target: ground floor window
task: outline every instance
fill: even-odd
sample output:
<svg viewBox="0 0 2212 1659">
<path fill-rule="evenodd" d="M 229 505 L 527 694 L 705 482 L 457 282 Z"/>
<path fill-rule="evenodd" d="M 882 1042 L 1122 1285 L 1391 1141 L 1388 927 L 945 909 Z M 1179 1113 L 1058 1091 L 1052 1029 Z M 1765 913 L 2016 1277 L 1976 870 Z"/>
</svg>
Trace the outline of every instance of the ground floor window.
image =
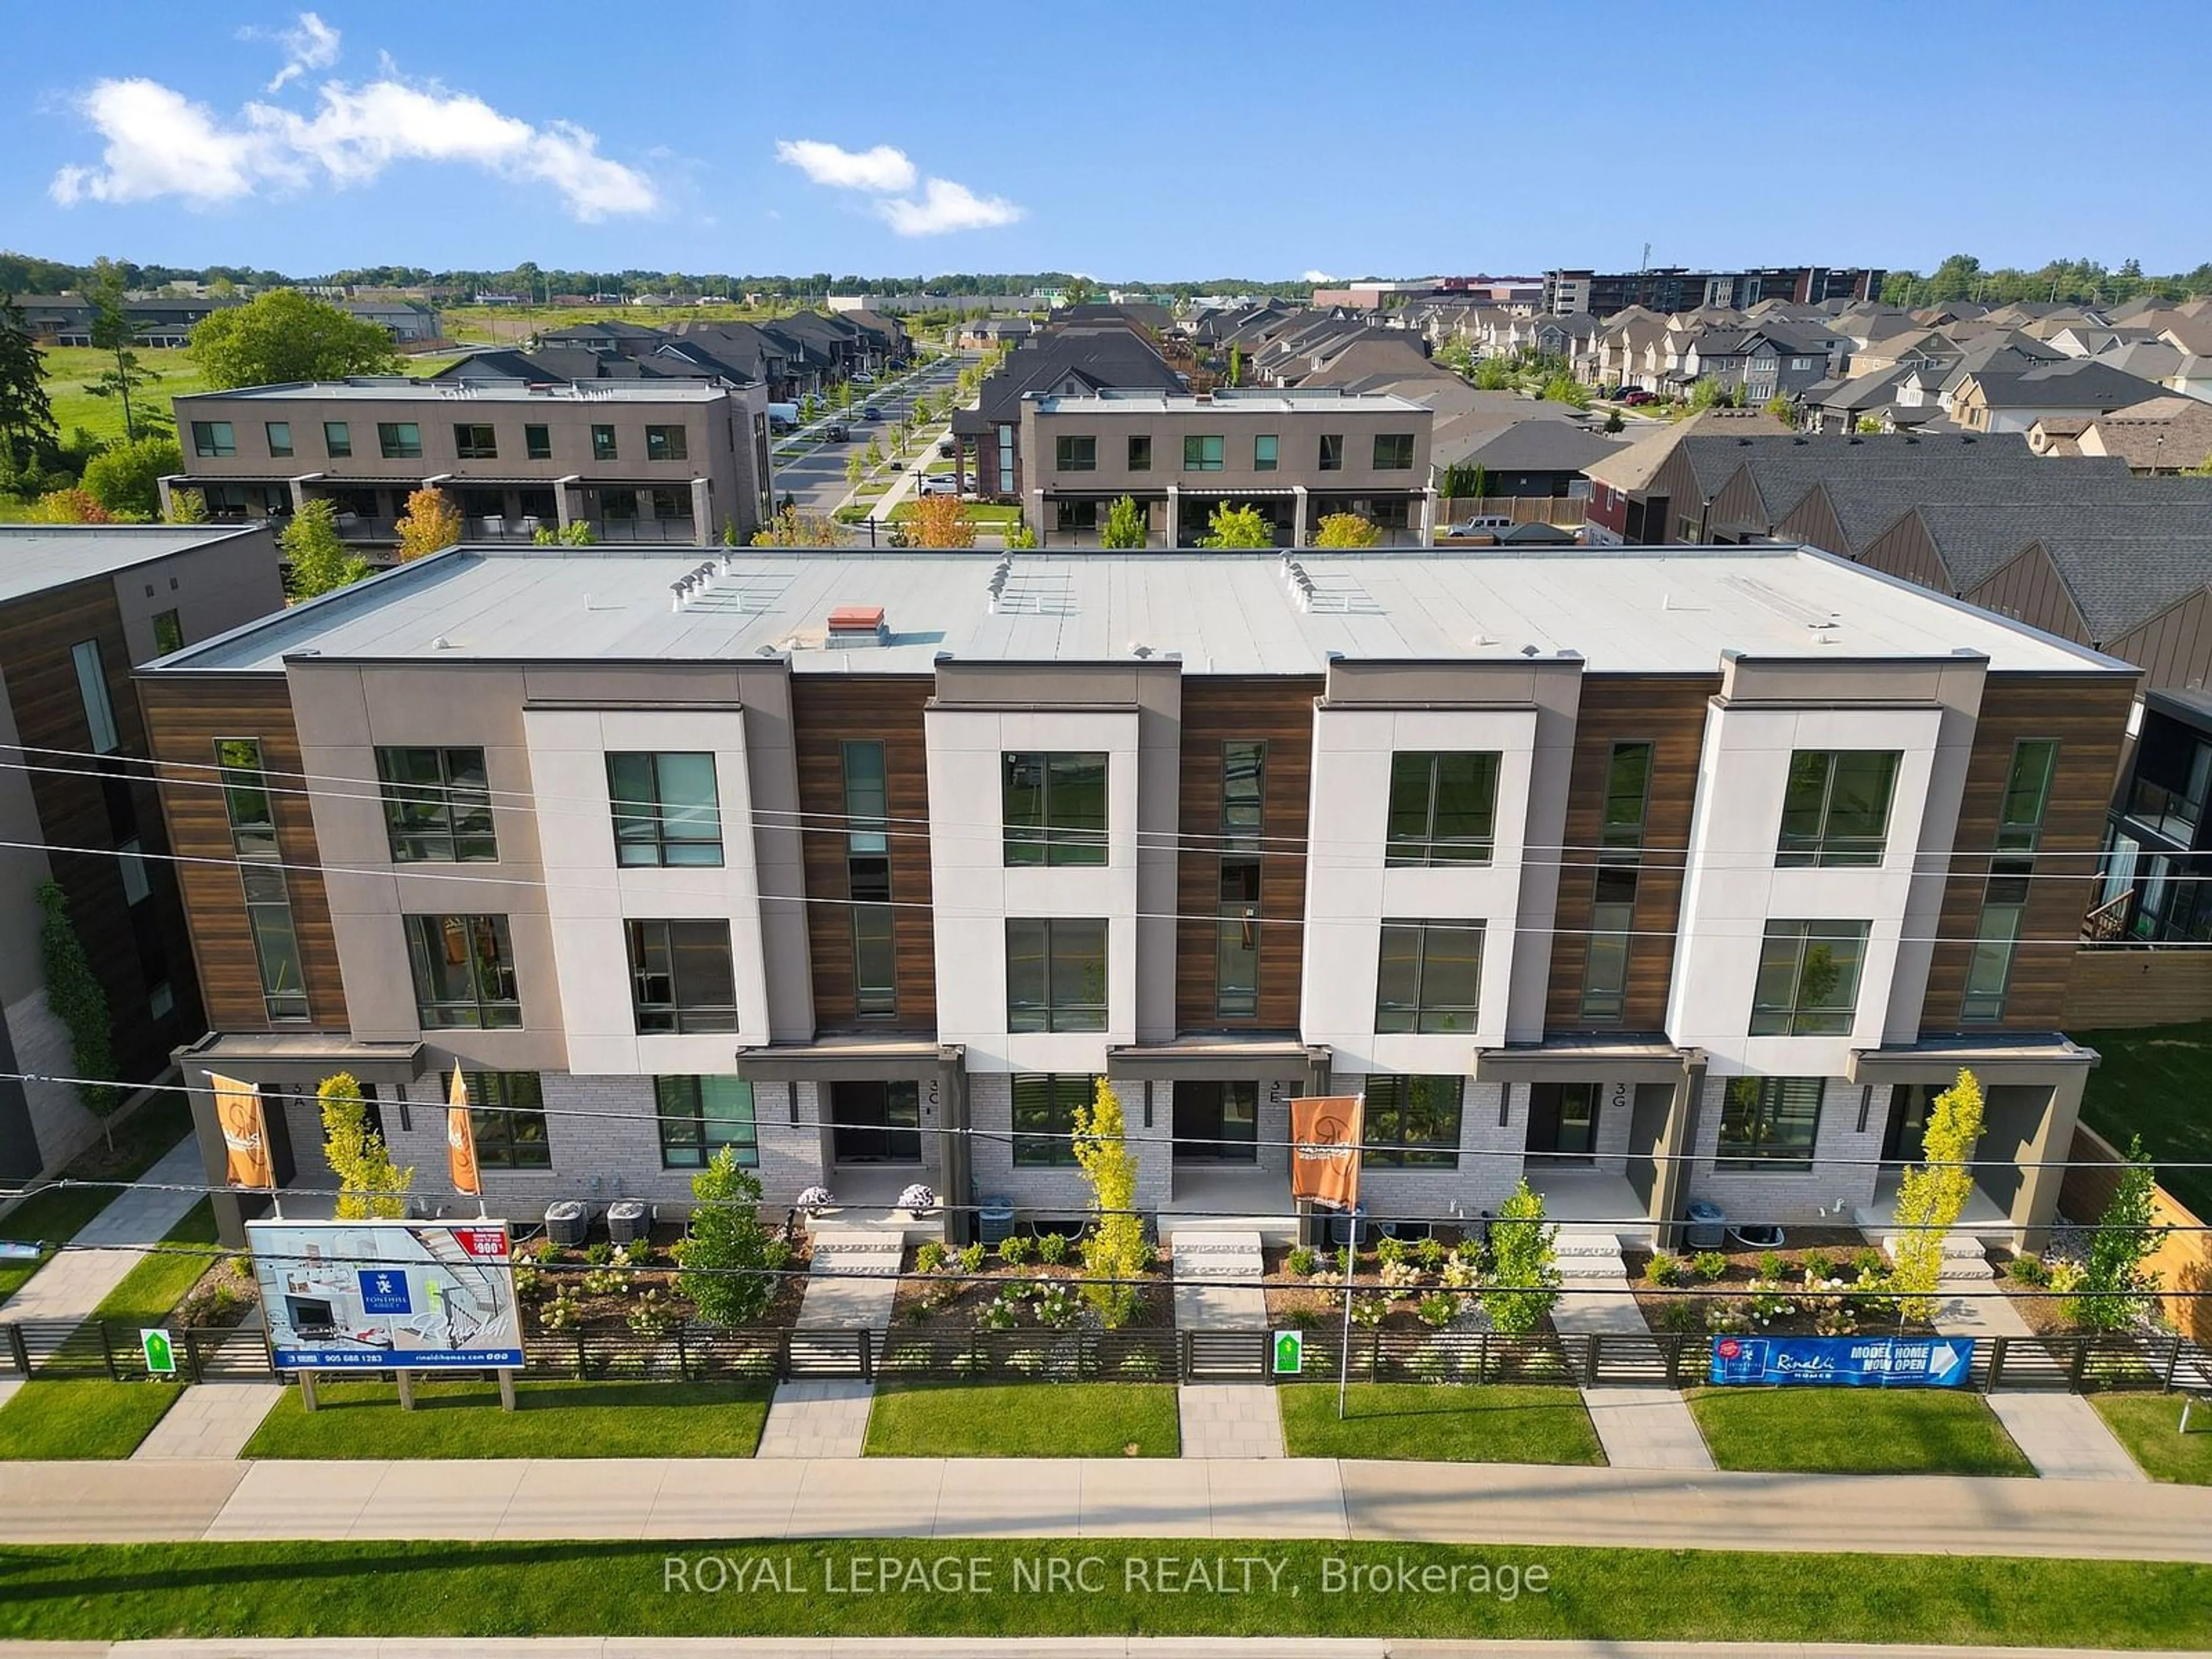
<svg viewBox="0 0 2212 1659">
<path fill-rule="evenodd" d="M 1823 1079 L 1736 1077 L 1726 1082 L 1717 1146 L 1717 1168 L 1726 1170 L 1807 1171 L 1812 1169 L 1821 1106 Z"/>
<path fill-rule="evenodd" d="M 550 1169 L 552 1165 L 540 1074 L 534 1072 L 470 1072 L 465 1073 L 477 1159 L 480 1168 Z"/>
<path fill-rule="evenodd" d="M 757 1168 L 759 1159 L 752 1085 L 739 1079 L 718 1076 L 669 1076 L 655 1078 L 656 1113 L 663 1168 L 700 1169 L 711 1163 L 724 1146 L 732 1149 L 738 1165 Z"/>
<path fill-rule="evenodd" d="M 1079 1109 L 1092 1102 L 1097 1079 L 1085 1074 L 1016 1074 L 1012 1079 L 1012 1163 L 1018 1167 L 1073 1167 L 1076 1162 L 1072 1138 Z"/>
<path fill-rule="evenodd" d="M 1456 1168 L 1459 1159 L 1464 1078 L 1458 1076 L 1370 1076 L 1366 1079 L 1363 1163 L 1371 1168 Z"/>
</svg>

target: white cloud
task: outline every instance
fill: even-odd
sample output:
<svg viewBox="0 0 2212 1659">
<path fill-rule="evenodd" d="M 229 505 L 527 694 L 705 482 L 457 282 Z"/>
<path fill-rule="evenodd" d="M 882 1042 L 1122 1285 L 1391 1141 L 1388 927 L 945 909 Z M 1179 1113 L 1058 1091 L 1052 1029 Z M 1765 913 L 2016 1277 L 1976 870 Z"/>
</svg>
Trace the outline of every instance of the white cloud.
<svg viewBox="0 0 2212 1659">
<path fill-rule="evenodd" d="M 1303 273 L 1302 281 L 1320 284 L 1334 283 L 1340 280 L 1330 274 L 1316 269 L 1310 269 Z"/>
<path fill-rule="evenodd" d="M 978 197 L 962 184 L 932 177 L 927 180 L 921 202 L 900 197 L 878 201 L 875 210 L 899 235 L 913 237 L 1002 226 L 1014 222 L 1023 216 L 1023 210 L 1011 201 L 997 197 Z"/>
<path fill-rule="evenodd" d="M 918 175 L 913 163 L 904 153 L 889 145 L 878 145 L 866 151 L 852 152 L 821 140 L 777 141 L 776 152 L 778 161 L 800 168 L 813 183 L 831 187 L 856 189 L 876 194 L 890 194 L 911 190 Z"/>
<path fill-rule="evenodd" d="M 325 23 L 315 12 L 301 12 L 295 27 L 276 32 L 274 37 L 285 51 L 286 62 L 264 89 L 272 94 L 308 70 L 327 69 L 338 60 L 341 40 L 340 31 Z M 244 38 L 268 38 L 260 32 L 250 29 L 242 32 Z"/>
<path fill-rule="evenodd" d="M 358 86 L 325 82 L 313 114 L 251 102 L 233 124 L 161 83 L 142 79 L 100 82 L 78 100 L 78 109 L 106 141 L 99 167 L 66 166 L 52 179 L 49 194 L 64 205 L 85 199 L 125 204 L 175 195 L 203 206 L 323 182 L 342 185 L 370 183 L 397 161 L 473 165 L 502 177 L 550 185 L 579 221 L 652 211 L 660 197 L 648 176 L 598 154 L 596 135 L 570 122 L 556 120 L 539 126 L 497 111 L 474 96 L 386 78 Z"/>
</svg>

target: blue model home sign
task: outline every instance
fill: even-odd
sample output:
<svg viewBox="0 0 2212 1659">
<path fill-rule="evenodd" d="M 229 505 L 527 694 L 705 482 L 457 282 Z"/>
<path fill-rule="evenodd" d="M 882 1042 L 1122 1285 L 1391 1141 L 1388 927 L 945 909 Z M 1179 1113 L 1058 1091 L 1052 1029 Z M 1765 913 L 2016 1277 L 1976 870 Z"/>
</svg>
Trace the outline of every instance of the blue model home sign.
<svg viewBox="0 0 2212 1659">
<path fill-rule="evenodd" d="M 1909 1387 L 1957 1387 L 1966 1382 L 1972 1366 L 1972 1340 L 1939 1337 L 1775 1337 L 1727 1336 L 1714 1339 L 1709 1380 L 1715 1384 Z"/>
</svg>

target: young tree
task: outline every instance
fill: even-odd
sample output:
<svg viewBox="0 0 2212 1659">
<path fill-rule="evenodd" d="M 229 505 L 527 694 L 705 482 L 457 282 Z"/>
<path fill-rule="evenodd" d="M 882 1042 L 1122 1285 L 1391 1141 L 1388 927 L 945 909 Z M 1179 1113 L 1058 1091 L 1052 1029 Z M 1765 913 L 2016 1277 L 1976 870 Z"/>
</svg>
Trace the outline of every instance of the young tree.
<svg viewBox="0 0 2212 1659">
<path fill-rule="evenodd" d="M 1038 544 L 1036 532 L 1025 521 L 1016 524 L 1005 536 L 1004 547 L 1009 550 L 1026 550 L 1035 549 Z"/>
<path fill-rule="evenodd" d="M 762 547 L 800 547 L 820 548 L 843 545 L 845 538 L 838 526 L 830 519 L 799 512 L 794 506 L 786 505 L 751 538 L 752 545 Z"/>
<path fill-rule="evenodd" d="M 1444 469 L 1439 482 L 1439 495 L 1447 501 L 1462 499 L 1479 500 L 1486 495 L 1486 470 L 1481 464 L 1463 462 L 1452 463 Z"/>
<path fill-rule="evenodd" d="M 1616 407 L 1608 410 L 1606 419 L 1602 424 L 1602 429 L 1608 434 L 1617 434 L 1624 429 L 1626 422 L 1620 410 Z"/>
<path fill-rule="evenodd" d="M 2116 1189 L 2094 1233 L 2079 1293 L 2069 1299 L 2066 1311 L 2075 1322 L 2095 1330 L 2114 1331 L 2129 1329 L 2159 1289 L 2158 1277 L 2142 1265 L 2157 1247 L 2167 1230 L 2154 1224 L 2155 1182 L 2153 1167 L 2137 1136 L 2131 1139 Z"/>
<path fill-rule="evenodd" d="M 338 1219 L 401 1218 L 407 1214 L 406 1194 L 411 1188 L 415 1169 L 397 1166 L 381 1134 L 370 1122 L 361 1085 L 354 1075 L 341 1071 L 324 1079 L 318 1091 L 326 1158 L 340 1182 L 335 1214 Z"/>
<path fill-rule="evenodd" d="M 88 392 L 99 398 L 115 397 L 120 399 L 126 442 L 137 440 L 139 421 L 132 399 L 140 387 L 160 379 L 158 372 L 143 368 L 132 348 L 137 339 L 136 327 L 125 309 L 126 289 L 120 267 L 104 257 L 95 260 L 92 279 L 86 284 L 85 295 L 93 313 L 88 331 L 93 347 L 112 354 L 114 362 L 86 386 Z"/>
<path fill-rule="evenodd" d="M 1588 409 L 1591 400 L 1590 389 L 1563 370 L 1553 374 L 1545 382 L 1540 394 L 1544 400 L 1561 402 L 1578 410 Z"/>
<path fill-rule="evenodd" d="M 908 545 L 929 549 L 964 549 L 975 546 L 975 529 L 957 497 L 948 495 L 922 496 L 915 504 L 915 510 L 908 531 Z"/>
<path fill-rule="evenodd" d="M 1113 501 L 1099 533 L 1101 548 L 1110 550 L 1140 550 L 1147 544 L 1148 534 L 1146 513 L 1130 495 L 1124 495 Z"/>
<path fill-rule="evenodd" d="M 1073 1144 L 1073 1156 L 1091 1188 L 1096 1220 L 1091 1238 L 1085 1247 L 1085 1265 L 1090 1274 L 1102 1279 L 1132 1279 L 1144 1272 L 1149 1261 L 1140 1218 L 1136 1212 L 1138 1165 L 1127 1143 L 1124 1115 L 1119 1098 L 1107 1078 L 1097 1079 L 1091 1103 L 1076 1111 Z M 1134 1310 L 1137 1291 L 1133 1285 L 1085 1283 L 1082 1292 L 1109 1329 L 1123 1324 Z"/>
<path fill-rule="evenodd" d="M 1517 374 L 1510 362 L 1501 357 L 1489 356 L 1484 358 L 1477 364 L 1473 382 L 1479 390 L 1511 390 L 1517 383 Z"/>
<path fill-rule="evenodd" d="M 460 514 L 450 496 L 437 489 L 423 488 L 410 493 L 404 514 L 397 523 L 399 558 L 405 562 L 455 544 L 462 539 L 464 527 Z"/>
<path fill-rule="evenodd" d="M 97 498 L 82 487 L 70 487 L 50 491 L 40 496 L 27 515 L 31 521 L 51 524 L 107 524 L 115 522 L 114 517 Z"/>
<path fill-rule="evenodd" d="M 1464 337 L 1455 336 L 1437 351 L 1436 360 L 1440 365 L 1453 373 L 1471 380 L 1475 373 L 1475 362 L 1471 347 Z"/>
<path fill-rule="evenodd" d="M 1209 550 L 1265 550 L 1274 545 L 1273 527 L 1255 506 L 1224 504 L 1215 507 L 1209 520 L 1207 533 L 1199 538 L 1198 546 Z"/>
<path fill-rule="evenodd" d="M 1491 1267 L 1481 1292 L 1482 1305 L 1496 1330 L 1507 1334 L 1526 1334 L 1534 1331 L 1557 1301 L 1561 1278 L 1555 1261 L 1556 1226 L 1547 1225 L 1544 1204 L 1523 1176 L 1514 1193 L 1503 1203 L 1490 1228 Z"/>
<path fill-rule="evenodd" d="M 246 305 L 216 310 L 192 328 L 188 351 L 212 389 L 343 378 L 349 375 L 399 372 L 399 358 L 386 331 L 376 324 L 356 319 L 337 307 L 286 288 L 262 293 Z"/>
<path fill-rule="evenodd" d="M 1778 392 L 1768 399 L 1762 407 L 1765 414 L 1787 426 L 1795 427 L 1797 415 L 1796 404 L 1786 394 Z"/>
<path fill-rule="evenodd" d="M 362 580 L 374 573 L 367 560 L 345 545 L 337 527 L 335 506 L 328 500 L 307 500 L 278 535 L 278 544 L 287 566 L 286 590 L 295 599 L 310 599 Z"/>
<path fill-rule="evenodd" d="M 86 1109 L 104 1121 L 122 1103 L 123 1091 L 102 1080 L 114 1076 L 113 1029 L 106 992 L 93 969 L 68 910 L 67 895 L 59 884 L 50 881 L 40 884 L 34 896 L 44 915 L 40 933 L 40 953 L 48 1008 L 69 1033 L 71 1066 L 77 1078 L 91 1080 L 75 1085 L 78 1098 Z"/>
<path fill-rule="evenodd" d="M 1363 516 L 1348 512 L 1324 515 L 1318 524 L 1311 544 L 1316 548 L 1334 549 L 1359 549 L 1374 547 L 1381 542 L 1382 533 L 1378 526 Z"/>
<path fill-rule="evenodd" d="M 85 467 L 83 487 L 112 513 L 132 514 L 148 521 L 160 515 L 159 478 L 180 472 L 184 465 L 179 447 L 173 438 L 149 436 L 103 451 Z"/>
<path fill-rule="evenodd" d="M 848 483 L 857 487 L 866 476 L 866 464 L 861 453 L 857 450 L 848 450 L 844 470 Z"/>
<path fill-rule="evenodd" d="M 36 456 L 54 447 L 59 438 L 45 386 L 44 356 L 32 338 L 20 311 L 9 300 L 0 299 L 0 471 L 12 475 L 29 466 Z"/>
<path fill-rule="evenodd" d="M 1961 1069 L 1954 1085 L 1936 1097 L 1928 1114 L 1921 1164 L 1905 1170 L 1893 1216 L 1900 1231 L 1893 1249 L 1901 1310 L 1906 1317 L 1925 1321 L 1934 1316 L 1945 1236 L 1961 1213 L 1973 1187 L 1971 1158 L 1983 1126 L 1984 1100 L 1979 1083 L 1972 1072 Z"/>
<path fill-rule="evenodd" d="M 204 494 L 197 489 L 180 487 L 171 490 L 167 521 L 172 524 L 191 525 L 208 522 L 209 512 Z"/>
<path fill-rule="evenodd" d="M 695 1304 L 702 1321 L 720 1326 L 738 1326 L 759 1318 L 767 1310 L 775 1291 L 775 1276 L 788 1259 L 787 1247 L 760 1221 L 761 1182 L 737 1163 L 734 1148 L 723 1146 L 708 1167 L 692 1178 L 695 1205 L 688 1236 L 680 1247 L 679 1291 Z"/>
<path fill-rule="evenodd" d="M 1244 361 L 1241 346 L 1232 346 L 1228 362 L 1227 370 L 1228 385 L 1233 389 L 1241 386 L 1243 374 Z"/>
</svg>

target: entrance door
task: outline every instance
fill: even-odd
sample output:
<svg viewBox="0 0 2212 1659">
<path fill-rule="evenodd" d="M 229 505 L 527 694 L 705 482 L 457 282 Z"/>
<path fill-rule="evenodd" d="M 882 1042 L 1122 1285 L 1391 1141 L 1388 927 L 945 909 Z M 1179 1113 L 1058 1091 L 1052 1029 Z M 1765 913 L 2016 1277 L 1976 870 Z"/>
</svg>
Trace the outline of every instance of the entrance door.
<svg viewBox="0 0 2212 1659">
<path fill-rule="evenodd" d="M 1923 1155 L 1929 1109 L 1940 1089 L 1930 1085 L 1899 1085 L 1893 1088 L 1881 1157 L 1885 1164 L 1903 1164 L 1917 1161 Z"/>
<path fill-rule="evenodd" d="M 830 1096 L 834 1159 L 838 1164 L 920 1164 L 921 1158 L 919 1091 L 915 1082 L 833 1082 Z"/>
<path fill-rule="evenodd" d="M 1531 1159 L 1555 1165 L 1588 1165 L 1593 1162 L 1600 1104 L 1597 1083 L 1538 1083 L 1531 1085 L 1527 1151 Z"/>
<path fill-rule="evenodd" d="M 1174 1159 L 1180 1163 L 1254 1164 L 1256 1160 L 1257 1084 L 1253 1082 L 1176 1081 L 1173 1093 Z"/>
</svg>

